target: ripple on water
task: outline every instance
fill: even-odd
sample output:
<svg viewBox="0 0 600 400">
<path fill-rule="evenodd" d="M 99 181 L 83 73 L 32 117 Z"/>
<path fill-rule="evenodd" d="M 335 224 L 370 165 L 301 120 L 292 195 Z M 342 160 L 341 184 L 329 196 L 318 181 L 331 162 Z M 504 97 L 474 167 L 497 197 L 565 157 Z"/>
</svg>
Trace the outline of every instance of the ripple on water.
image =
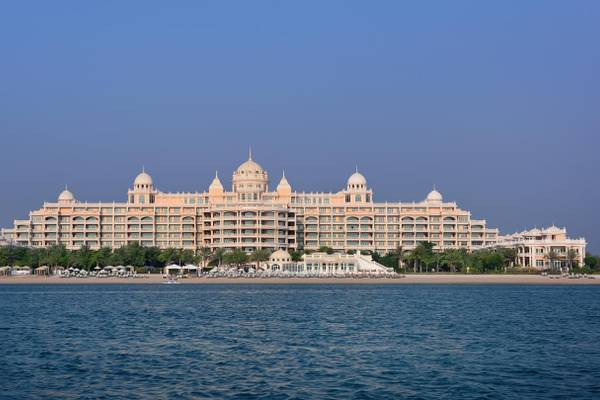
<svg viewBox="0 0 600 400">
<path fill-rule="evenodd" d="M 302 399 L 475 398 L 600 398 L 600 346 L 596 337 L 600 329 L 600 291 L 595 287 L 475 286 L 365 286 L 361 285 L 303 286 L 242 285 L 200 286 L 121 285 L 117 286 L 0 286 L 0 351 L 3 356 L 0 368 L 2 398 L 113 398 Z"/>
</svg>

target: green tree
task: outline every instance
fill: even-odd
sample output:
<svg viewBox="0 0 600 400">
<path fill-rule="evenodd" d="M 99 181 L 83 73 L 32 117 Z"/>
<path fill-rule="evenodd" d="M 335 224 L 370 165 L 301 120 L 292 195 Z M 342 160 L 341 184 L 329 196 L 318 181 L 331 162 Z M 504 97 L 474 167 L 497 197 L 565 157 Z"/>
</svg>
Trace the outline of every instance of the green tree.
<svg viewBox="0 0 600 400">
<path fill-rule="evenodd" d="M 517 250 L 513 248 L 501 248 L 496 251 L 502 256 L 503 261 L 503 265 L 505 269 L 510 267 L 513 266 L 516 260 L 517 256 Z"/>
<path fill-rule="evenodd" d="M 210 248 L 206 247 L 200 247 L 202 248 L 198 249 L 197 254 L 201 263 L 201 268 L 205 268 L 212 255 L 212 252 Z"/>
<path fill-rule="evenodd" d="M 584 259 L 584 263 L 586 267 L 590 268 L 591 270 L 595 270 L 600 264 L 600 258 L 596 257 L 591 254 L 587 253 Z"/>
<path fill-rule="evenodd" d="M 419 243 L 412 252 L 412 256 L 414 263 L 418 266 L 419 272 L 422 272 L 422 267 L 428 268 L 432 264 L 435 259 L 433 251 L 434 244 L 427 241 L 419 242 Z"/>
<path fill-rule="evenodd" d="M 465 249 L 449 249 L 440 254 L 440 264 L 445 271 L 452 272 L 454 273 L 462 269 L 466 266 L 469 255 Z"/>
<path fill-rule="evenodd" d="M 290 253 L 290 254 L 292 261 L 297 262 L 301 261 L 302 260 L 303 252 L 299 250 L 295 250 Z"/>
<path fill-rule="evenodd" d="M 214 252 L 210 264 L 220 266 L 223 264 L 225 255 L 227 253 L 221 248 L 217 248 Z"/>
<path fill-rule="evenodd" d="M 196 259 L 195 255 L 193 251 L 189 249 L 185 249 L 180 252 L 180 263 L 183 265 L 191 264 L 195 263 Z"/>
<path fill-rule="evenodd" d="M 165 266 L 165 264 L 161 258 L 161 250 L 157 247 L 146 247 L 145 250 L 145 266 L 149 266 L 153 268 L 161 268 Z"/>
<path fill-rule="evenodd" d="M 268 261 L 271 254 L 268 250 L 262 249 L 258 249 L 252 253 L 250 257 L 250 260 L 256 263 L 256 269 L 257 271 L 260 267 L 260 263 Z"/>
<path fill-rule="evenodd" d="M 558 272 L 557 262 L 555 262 L 559 260 L 559 255 L 554 250 L 550 250 L 545 256 L 546 259 L 549 263 L 549 267 L 550 269 L 553 273 Z"/>
<path fill-rule="evenodd" d="M 73 261 L 75 266 L 82 269 L 89 270 L 92 260 L 92 252 L 88 246 L 85 245 L 75 252 Z"/>
<path fill-rule="evenodd" d="M 570 270 L 577 266 L 577 262 L 578 256 L 577 252 L 573 249 L 568 249 L 566 253 L 566 256 L 567 266 Z"/>
<path fill-rule="evenodd" d="M 328 254 L 334 254 L 334 249 L 328 246 L 322 246 L 319 248 L 319 252 L 325 253 Z"/>
<path fill-rule="evenodd" d="M 244 265 L 248 262 L 248 255 L 244 252 L 240 250 L 235 250 L 231 252 L 226 252 L 223 258 L 223 261 L 225 264 L 237 266 L 238 268 Z"/>
<path fill-rule="evenodd" d="M 159 257 L 159 260 L 166 265 L 172 264 L 178 262 L 179 260 L 179 253 L 177 249 L 170 247 L 169 248 L 163 249 Z"/>
<path fill-rule="evenodd" d="M 383 256 L 381 256 L 376 252 L 372 254 L 373 261 L 377 262 L 389 268 L 393 269 L 397 272 L 402 272 L 403 268 L 402 262 L 403 260 L 403 252 L 401 247 L 399 247 L 391 251 L 390 251 Z"/>
</svg>

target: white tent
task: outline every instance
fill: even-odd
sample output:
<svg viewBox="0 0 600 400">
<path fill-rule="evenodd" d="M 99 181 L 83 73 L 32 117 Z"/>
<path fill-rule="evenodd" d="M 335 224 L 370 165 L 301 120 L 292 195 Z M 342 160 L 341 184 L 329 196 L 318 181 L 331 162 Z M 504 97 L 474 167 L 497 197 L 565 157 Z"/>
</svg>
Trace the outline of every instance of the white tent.
<svg viewBox="0 0 600 400">
<path fill-rule="evenodd" d="M 181 271 L 182 269 L 183 268 L 176 264 L 170 264 L 172 265 L 165 266 L 164 271 L 165 274 L 177 273 Z"/>
</svg>

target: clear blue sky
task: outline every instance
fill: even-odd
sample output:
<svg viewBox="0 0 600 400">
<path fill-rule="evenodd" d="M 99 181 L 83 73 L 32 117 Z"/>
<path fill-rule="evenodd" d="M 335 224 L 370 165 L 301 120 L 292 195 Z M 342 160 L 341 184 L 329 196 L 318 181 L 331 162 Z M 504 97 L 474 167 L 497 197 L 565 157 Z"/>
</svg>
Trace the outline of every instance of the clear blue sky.
<svg viewBox="0 0 600 400">
<path fill-rule="evenodd" d="M 276 183 L 283 168 L 295 190 L 340 190 L 357 163 L 375 192 L 375 200 L 422 200 L 434 183 L 444 195 L 505 232 L 552 224 L 567 226 L 573 236 L 586 236 L 593 252 L 600 253 L 600 188 L 598 177 L 600 154 L 600 1 L 518 1 L 309 2 L 145 1 L 24 1 L 4 2 L 0 11 L 0 81 L 1 189 L 0 226 L 8 226 L 47 200 L 54 200 L 66 183 L 80 200 L 125 200 L 128 186 L 144 164 L 160 189 L 167 191 L 204 191 L 217 168 L 228 187 L 231 173 L 246 156 L 248 145 Z"/>
</svg>

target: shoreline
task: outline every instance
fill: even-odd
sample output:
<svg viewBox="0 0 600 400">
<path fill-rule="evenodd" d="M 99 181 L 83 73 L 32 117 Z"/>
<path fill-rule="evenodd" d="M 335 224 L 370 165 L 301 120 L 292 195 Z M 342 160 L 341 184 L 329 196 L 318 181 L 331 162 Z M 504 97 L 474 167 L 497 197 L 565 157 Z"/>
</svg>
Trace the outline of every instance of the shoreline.
<svg viewBox="0 0 600 400">
<path fill-rule="evenodd" d="M 600 285 L 600 277 L 573 279 L 566 278 L 552 279 L 547 276 L 535 275 L 471 275 L 449 274 L 425 274 L 421 275 L 406 275 L 402 278 L 393 279 L 385 278 L 208 278 L 204 277 L 179 279 L 178 284 L 198 284 L 202 285 L 221 284 L 289 284 L 309 285 L 314 284 L 348 284 L 391 285 L 414 284 L 487 284 L 500 285 L 504 284 L 517 285 Z M 168 280 L 161 275 L 152 275 L 139 278 L 118 278 L 114 277 L 102 278 L 66 278 L 38 276 L 20 276 L 0 277 L 0 285 L 41 284 L 61 285 L 86 284 L 163 284 Z"/>
</svg>

